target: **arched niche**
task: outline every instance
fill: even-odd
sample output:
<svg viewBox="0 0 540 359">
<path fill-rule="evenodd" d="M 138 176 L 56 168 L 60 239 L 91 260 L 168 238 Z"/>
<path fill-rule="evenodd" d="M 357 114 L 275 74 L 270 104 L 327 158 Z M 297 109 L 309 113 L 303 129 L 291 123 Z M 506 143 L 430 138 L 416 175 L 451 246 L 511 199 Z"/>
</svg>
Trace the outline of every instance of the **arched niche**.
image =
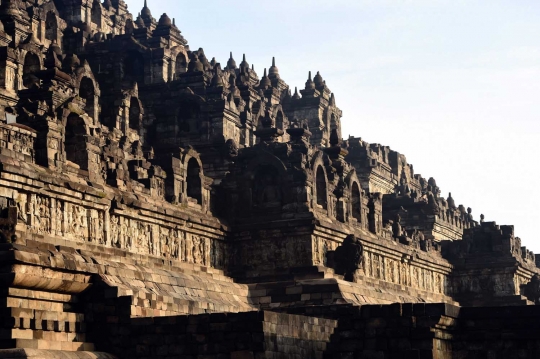
<svg viewBox="0 0 540 359">
<path fill-rule="evenodd" d="M 95 24 L 99 27 L 101 27 L 102 17 L 102 9 L 100 4 L 98 0 L 94 0 L 92 5 L 91 12 L 91 22 Z"/>
<path fill-rule="evenodd" d="M 91 118 L 95 120 L 96 100 L 95 101 L 96 96 L 96 92 L 95 87 L 93 80 L 85 76 L 81 81 L 80 85 L 79 94 L 80 97 L 85 100 L 85 112 L 90 115 Z"/>
<path fill-rule="evenodd" d="M 282 111 L 278 111 L 276 117 L 276 128 L 283 130 L 284 130 L 284 116 Z"/>
<path fill-rule="evenodd" d="M 56 15 L 52 12 L 51 11 L 47 13 L 45 21 L 45 38 L 48 40 L 52 41 L 57 40 L 58 28 L 58 23 Z"/>
<path fill-rule="evenodd" d="M 201 171 L 201 167 L 199 163 L 196 158 L 191 158 L 188 162 L 187 168 L 186 181 L 187 186 L 186 191 L 187 196 L 192 199 L 196 200 L 198 204 L 202 205 L 202 186 Z"/>
<path fill-rule="evenodd" d="M 145 65 L 144 58 L 142 54 L 136 51 L 128 51 L 123 61 L 124 77 L 131 80 L 144 85 Z"/>
<path fill-rule="evenodd" d="M 139 131 L 141 127 L 142 117 L 143 112 L 139 101 L 136 97 L 131 97 L 130 101 L 129 114 L 129 128 L 133 129 L 134 130 Z"/>
<path fill-rule="evenodd" d="M 270 165 L 262 165 L 256 169 L 253 179 L 253 185 L 252 206 L 254 210 L 260 210 L 266 212 L 279 212 L 282 208 L 282 192 L 280 183 L 279 172 L 276 168 Z"/>
<path fill-rule="evenodd" d="M 180 105 L 177 111 L 177 122 L 180 135 L 184 134 L 197 133 L 199 128 L 200 109 L 200 105 L 194 101 L 183 101 Z"/>
<path fill-rule="evenodd" d="M 316 200 L 317 205 L 322 207 L 323 209 L 327 209 L 327 185 L 325 172 L 321 165 L 318 165 L 316 172 Z"/>
<path fill-rule="evenodd" d="M 64 142 L 66 159 L 83 170 L 88 170 L 88 155 L 86 145 L 87 132 L 84 120 L 78 114 L 71 113 L 67 118 L 65 130 L 65 140 Z"/>
<path fill-rule="evenodd" d="M 337 116 L 333 113 L 332 112 L 330 119 L 330 132 L 336 129 L 336 131 L 338 127 L 337 120 Z"/>
<path fill-rule="evenodd" d="M 361 193 L 360 188 L 357 182 L 353 182 L 351 190 L 351 194 L 352 216 L 353 218 L 357 219 L 358 223 L 362 223 L 362 212 Z"/>
<path fill-rule="evenodd" d="M 41 63 L 39 57 L 35 54 L 29 51 L 25 56 L 23 67 L 23 76 L 22 78 L 24 87 L 29 87 L 33 80 L 31 75 L 35 74 L 41 70 Z"/>
<path fill-rule="evenodd" d="M 182 74 L 186 72 L 187 70 L 187 60 L 184 54 L 180 52 L 177 56 L 176 58 L 175 69 L 176 78 L 178 78 L 180 74 Z"/>
</svg>

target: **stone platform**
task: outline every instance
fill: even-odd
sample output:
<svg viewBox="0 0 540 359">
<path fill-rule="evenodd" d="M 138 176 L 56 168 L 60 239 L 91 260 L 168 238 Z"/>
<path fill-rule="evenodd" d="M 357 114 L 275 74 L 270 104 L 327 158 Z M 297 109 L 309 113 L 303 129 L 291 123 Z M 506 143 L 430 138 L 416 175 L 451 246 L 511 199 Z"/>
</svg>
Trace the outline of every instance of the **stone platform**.
<svg viewBox="0 0 540 359">
<path fill-rule="evenodd" d="M 41 359 L 118 359 L 114 356 L 109 354 L 96 352 L 85 352 L 79 351 L 75 352 L 51 350 L 25 349 L 11 349 L 7 350 L 0 350 L 0 358 L 5 359 L 22 359 L 26 358 Z"/>
</svg>

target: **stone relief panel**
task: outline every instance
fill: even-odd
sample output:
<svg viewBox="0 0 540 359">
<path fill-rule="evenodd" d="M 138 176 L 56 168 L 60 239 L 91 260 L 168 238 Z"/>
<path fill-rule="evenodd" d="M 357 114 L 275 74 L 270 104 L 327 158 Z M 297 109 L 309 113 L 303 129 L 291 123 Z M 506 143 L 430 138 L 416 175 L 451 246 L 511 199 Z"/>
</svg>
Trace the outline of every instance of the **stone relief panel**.
<svg viewBox="0 0 540 359">
<path fill-rule="evenodd" d="M 315 237 L 313 241 L 313 260 L 315 265 L 326 265 L 326 261 L 328 249 L 329 242 L 319 237 Z"/>
<path fill-rule="evenodd" d="M 263 270 L 272 270 L 277 267 L 308 266 L 313 264 L 313 238 L 309 235 L 298 237 L 284 235 L 280 230 L 258 230 L 260 231 L 245 232 L 245 237 L 250 239 L 230 244 L 230 248 L 227 257 L 231 261 L 230 265 L 236 268 L 234 270 L 249 270 L 254 267 L 257 266 Z"/>
<path fill-rule="evenodd" d="M 34 158 L 34 140 L 36 136 L 28 131 L 3 125 L 0 125 L 0 148 L 3 148 L 19 152 L 32 158 Z"/>
<path fill-rule="evenodd" d="M 18 210 L 18 222 L 26 224 L 31 232 L 42 235 L 52 235 L 79 242 L 84 242 L 126 250 L 138 254 L 156 256 L 204 266 L 217 266 L 221 267 L 225 266 L 224 244 L 200 234 L 191 233 L 185 223 L 174 228 L 110 213 L 106 210 L 99 210 L 60 200 L 36 194 L 19 195 L 16 202 Z"/>
<path fill-rule="evenodd" d="M 66 221 L 65 226 L 65 236 L 82 242 L 86 240 L 89 236 L 88 229 L 88 216 L 87 209 L 82 206 L 67 202 L 64 205 L 64 220 Z"/>
<path fill-rule="evenodd" d="M 446 275 L 431 270 L 414 265 L 405 261 L 389 258 L 372 252 L 364 251 L 364 276 L 377 279 L 434 293 L 441 294 L 445 294 L 446 279 Z"/>
</svg>

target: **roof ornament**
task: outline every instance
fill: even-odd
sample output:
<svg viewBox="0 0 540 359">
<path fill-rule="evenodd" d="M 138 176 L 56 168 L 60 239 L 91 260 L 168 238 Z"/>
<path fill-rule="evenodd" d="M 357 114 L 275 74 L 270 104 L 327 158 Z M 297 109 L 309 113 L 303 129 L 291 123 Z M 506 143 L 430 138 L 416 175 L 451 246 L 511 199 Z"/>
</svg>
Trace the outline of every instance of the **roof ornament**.
<svg viewBox="0 0 540 359">
<path fill-rule="evenodd" d="M 151 18 L 152 16 L 151 12 L 147 5 L 147 0 L 145 0 L 144 3 L 144 5 L 141 11 L 141 15 L 146 18 Z"/>
<path fill-rule="evenodd" d="M 260 82 L 259 88 L 264 89 L 265 89 L 271 86 L 271 83 L 267 75 L 267 70 L 265 67 L 263 76 Z"/>
<path fill-rule="evenodd" d="M 301 98 L 298 92 L 298 89 L 299 88 L 295 87 L 295 92 L 293 96 L 291 97 L 294 99 L 299 99 Z"/>
<path fill-rule="evenodd" d="M 243 54 L 243 60 L 240 65 L 240 68 L 244 68 L 249 69 L 249 65 L 247 61 L 246 60 L 246 56 L 247 55 Z"/>
<path fill-rule="evenodd" d="M 319 71 L 317 71 L 317 73 L 313 80 L 315 84 L 316 87 L 319 87 L 324 86 L 325 83 L 324 82 L 322 76 L 321 76 Z"/>
<path fill-rule="evenodd" d="M 236 69 L 237 67 L 235 60 L 234 60 L 232 52 L 230 52 L 230 57 L 227 63 L 227 68 L 230 69 Z"/>
<path fill-rule="evenodd" d="M 272 65 L 269 70 L 269 76 L 272 77 L 279 78 L 279 71 L 277 67 L 276 66 L 275 61 L 275 57 L 273 57 L 272 60 Z"/>
<path fill-rule="evenodd" d="M 313 81 L 312 80 L 311 71 L 309 71 L 308 79 L 305 85 L 305 89 L 307 90 L 316 88 L 315 87 L 315 85 Z"/>
</svg>

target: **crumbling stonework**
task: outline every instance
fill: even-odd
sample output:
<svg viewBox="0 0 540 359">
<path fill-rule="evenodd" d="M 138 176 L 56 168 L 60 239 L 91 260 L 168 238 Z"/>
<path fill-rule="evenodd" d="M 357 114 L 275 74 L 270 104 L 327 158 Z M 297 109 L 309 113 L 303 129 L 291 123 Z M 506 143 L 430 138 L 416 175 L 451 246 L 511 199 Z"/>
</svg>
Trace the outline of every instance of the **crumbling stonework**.
<svg viewBox="0 0 540 359">
<path fill-rule="evenodd" d="M 389 358 L 404 351 L 412 358 L 452 358 L 466 350 L 481 351 L 466 327 L 487 312 L 477 307 L 505 306 L 506 315 L 496 318 L 497 324 L 539 301 L 539 262 L 514 234 L 513 227 L 473 219 L 472 210 L 456 203 L 451 193 L 445 200 L 435 180 L 416 174 L 402 153 L 352 137 L 341 140 L 341 110 L 321 74 L 309 75 L 304 89 L 293 92 L 280 75 L 275 60 L 260 78 L 244 57 L 239 66 L 231 55 L 225 66 L 206 57 L 203 49 L 191 50 L 175 23 L 165 13 L 156 21 L 146 4 L 135 19 L 122 0 L 35 0 L 1 0 L 0 15 L 0 358 L 324 358 L 342 357 L 343 353 Z M 520 357 L 535 358 L 538 352 L 526 340 L 509 343 L 525 353 Z M 365 313 L 364 305 L 389 305 L 391 316 Z M 520 331 L 518 321 L 506 329 L 506 338 Z M 457 308 L 449 313 L 429 314 L 430 308 Z M 416 331 L 404 331 L 409 322 L 420 323 Z"/>
</svg>

